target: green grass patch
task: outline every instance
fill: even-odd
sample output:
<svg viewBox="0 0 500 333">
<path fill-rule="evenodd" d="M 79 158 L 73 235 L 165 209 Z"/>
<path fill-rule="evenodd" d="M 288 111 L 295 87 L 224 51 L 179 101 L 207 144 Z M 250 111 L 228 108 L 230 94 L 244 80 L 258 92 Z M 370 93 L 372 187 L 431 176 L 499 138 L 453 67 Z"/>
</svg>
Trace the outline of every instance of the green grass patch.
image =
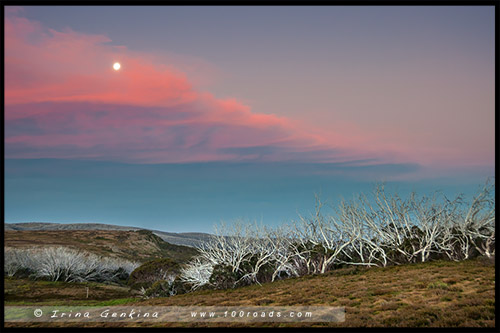
<svg viewBox="0 0 500 333">
<path fill-rule="evenodd" d="M 429 284 L 428 283 L 427 289 L 439 289 L 446 290 L 450 287 L 449 286 L 448 284 L 441 281 L 436 281 L 438 282 L 433 282 Z"/>
<path fill-rule="evenodd" d="M 95 304 L 97 306 L 110 306 L 128 304 L 133 303 L 138 301 L 138 298 L 123 298 L 121 299 L 116 299 L 105 301 L 100 302 Z"/>
</svg>

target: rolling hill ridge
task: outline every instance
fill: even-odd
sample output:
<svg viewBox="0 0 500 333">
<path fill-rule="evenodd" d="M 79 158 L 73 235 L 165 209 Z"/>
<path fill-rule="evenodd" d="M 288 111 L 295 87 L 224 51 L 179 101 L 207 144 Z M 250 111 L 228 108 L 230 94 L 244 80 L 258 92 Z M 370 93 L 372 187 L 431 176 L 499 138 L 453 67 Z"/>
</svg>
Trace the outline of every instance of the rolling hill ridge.
<svg viewBox="0 0 500 333">
<path fill-rule="evenodd" d="M 136 262 L 143 262 L 154 259 L 163 258 L 169 258 L 179 263 L 186 262 L 197 253 L 196 249 L 192 247 L 168 243 L 160 237 L 149 230 L 140 229 L 136 230 L 100 230 L 6 230 L 4 233 L 4 247 L 23 248 L 27 248 L 53 246 L 62 246 L 94 253 L 101 256 L 121 258 Z"/>
<path fill-rule="evenodd" d="M 192 247 L 200 244 L 211 236 L 206 233 L 189 232 L 185 233 L 174 233 L 147 229 L 138 227 L 124 226 L 96 223 L 59 223 L 37 222 L 25 222 L 21 223 L 4 223 L 4 231 L 11 231 L 16 230 L 21 231 L 25 231 L 29 230 L 34 231 L 57 231 L 94 230 L 117 230 L 126 231 L 149 230 L 170 244 L 186 246 Z"/>
</svg>

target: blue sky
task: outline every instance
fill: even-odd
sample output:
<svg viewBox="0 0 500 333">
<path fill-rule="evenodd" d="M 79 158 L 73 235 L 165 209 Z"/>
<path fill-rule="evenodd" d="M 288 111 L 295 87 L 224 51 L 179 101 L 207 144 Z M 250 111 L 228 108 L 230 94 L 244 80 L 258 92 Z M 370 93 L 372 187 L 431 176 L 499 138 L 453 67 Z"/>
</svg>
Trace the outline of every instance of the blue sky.
<svg viewBox="0 0 500 333">
<path fill-rule="evenodd" d="M 316 192 L 324 200 L 335 206 L 342 198 L 349 199 L 360 193 L 369 193 L 375 185 L 372 174 L 379 175 L 378 179 L 383 180 L 385 175 L 410 172 L 417 166 L 411 165 L 393 165 L 358 167 L 335 165 L 276 163 L 271 164 L 245 163 L 137 164 L 49 159 L 6 159 L 5 208 L 7 222 L 36 221 L 67 223 L 92 222 L 144 227 L 174 232 L 211 232 L 213 225 L 240 219 L 249 222 L 257 222 L 275 226 L 298 219 L 299 214 L 306 215 L 313 211 Z M 411 191 L 427 195 L 439 189 L 450 197 L 463 192 L 470 198 L 481 183 L 481 179 L 465 175 L 463 179 L 441 177 L 423 181 L 403 181 L 387 183 L 389 191 L 405 196 Z"/>
<path fill-rule="evenodd" d="M 272 225 L 289 222 L 314 208 L 314 192 L 333 203 L 371 189 L 378 182 L 387 181 L 390 189 L 403 194 L 413 190 L 426 194 L 440 189 L 450 196 L 461 192 L 470 195 L 495 171 L 494 6 L 269 7 L 31 6 L 5 8 L 5 222 L 96 222 L 138 226 L 176 232 L 189 231 L 211 232 L 213 224 L 240 218 Z M 112 70 L 113 62 L 121 62 L 121 70 Z"/>
</svg>

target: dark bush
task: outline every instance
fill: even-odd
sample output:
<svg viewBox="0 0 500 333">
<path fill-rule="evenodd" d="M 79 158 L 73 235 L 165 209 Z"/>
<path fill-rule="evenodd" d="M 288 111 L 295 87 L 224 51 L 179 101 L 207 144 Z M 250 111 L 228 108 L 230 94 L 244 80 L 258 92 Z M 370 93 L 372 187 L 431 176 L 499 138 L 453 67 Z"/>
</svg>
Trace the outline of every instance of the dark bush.
<svg viewBox="0 0 500 333">
<path fill-rule="evenodd" d="M 22 267 L 18 269 L 14 275 L 15 277 L 22 278 L 33 278 L 35 273 L 36 273 L 35 271 L 29 268 L 25 267 Z"/>
<path fill-rule="evenodd" d="M 171 284 L 170 282 L 163 280 L 159 280 L 161 281 L 157 281 L 150 286 L 146 291 L 144 295 L 147 297 L 168 297 L 170 296 Z"/>
<path fill-rule="evenodd" d="M 180 268 L 178 263 L 170 259 L 164 258 L 166 259 L 158 259 L 146 262 L 134 270 L 130 275 L 128 280 L 128 284 L 131 288 L 135 289 L 139 289 L 142 287 L 147 288 L 151 287 L 155 282 L 167 280 L 171 277 L 175 277 L 179 274 Z"/>
<path fill-rule="evenodd" d="M 124 268 L 120 267 L 115 272 L 114 270 L 113 275 L 115 275 L 117 280 L 125 281 L 129 278 L 129 274 L 128 273 Z"/>
<path fill-rule="evenodd" d="M 256 275 L 252 278 L 247 279 L 244 281 L 240 281 L 239 286 L 243 285 L 258 282 L 258 283 L 271 282 L 274 271 L 276 266 L 276 262 L 267 262 L 260 267 Z M 239 279 L 243 276 L 252 272 L 257 263 L 258 259 L 258 255 L 254 255 L 248 259 L 249 260 L 244 261 L 240 267 L 241 274 L 239 274 Z"/>
<path fill-rule="evenodd" d="M 240 273 L 232 270 L 231 266 L 219 264 L 219 265 L 214 266 L 213 271 L 210 277 L 209 282 L 212 287 L 216 289 L 223 289 L 234 288 L 239 279 L 244 275 Z"/>
<path fill-rule="evenodd" d="M 260 267 L 256 275 L 252 275 L 253 271 L 258 259 L 259 258 L 255 255 L 243 261 L 238 270 L 233 271 L 231 266 L 220 264 L 215 266 L 209 280 L 209 284 L 216 289 L 223 289 L 239 287 L 249 285 L 255 283 L 260 283 L 269 282 L 272 280 L 272 276 L 275 269 L 275 262 L 270 262 L 266 263 Z"/>
<path fill-rule="evenodd" d="M 161 280 L 154 283 L 147 289 L 144 295 L 147 297 L 168 297 L 188 292 L 189 288 L 187 288 L 183 282 L 176 278 L 174 281 Z"/>
</svg>

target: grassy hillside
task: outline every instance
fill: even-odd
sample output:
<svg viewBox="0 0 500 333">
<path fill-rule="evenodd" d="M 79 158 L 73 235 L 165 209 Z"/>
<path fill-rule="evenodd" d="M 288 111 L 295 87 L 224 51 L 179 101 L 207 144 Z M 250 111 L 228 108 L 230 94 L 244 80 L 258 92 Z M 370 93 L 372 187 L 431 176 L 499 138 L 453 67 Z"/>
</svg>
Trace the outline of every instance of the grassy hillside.
<svg viewBox="0 0 500 333">
<path fill-rule="evenodd" d="M 172 306 L 205 305 L 315 305 L 344 306 L 346 310 L 346 321 L 342 323 L 318 323 L 313 326 L 335 326 L 362 327 L 370 326 L 441 327 L 471 326 L 478 327 L 495 327 L 495 268 L 493 262 L 479 259 L 459 262 L 441 261 L 373 269 L 353 268 L 338 269 L 323 275 L 308 276 L 230 290 L 204 290 L 172 297 L 141 300 L 125 293 L 115 295 L 116 290 L 102 293 L 98 301 L 108 300 L 109 304 L 122 304 Z M 16 282 L 11 279 L 6 279 L 6 305 L 18 304 L 24 298 L 23 304 L 39 304 L 82 305 L 94 301 L 85 301 L 81 285 L 75 284 L 71 286 L 63 283 L 61 289 L 51 286 L 46 296 L 32 297 L 28 284 L 40 284 L 34 287 L 40 294 L 45 287 L 39 282 L 28 281 Z M 247 326 L 242 324 L 215 323 L 211 324 L 193 323 L 161 323 L 161 326 Z M 307 326 L 311 324 L 254 324 L 253 326 Z M 129 323 L 128 326 L 145 326 L 158 324 L 139 324 Z M 65 297 L 59 299 L 55 296 L 47 296 L 65 293 Z M 102 326 L 102 323 L 90 323 L 85 326 Z M 75 287 L 74 296 L 66 289 Z M 42 326 L 51 324 L 38 323 L 29 326 Z M 105 325 L 126 326 L 127 324 L 114 324 L 109 323 Z"/>
<path fill-rule="evenodd" d="M 22 223 L 4 223 L 4 231 L 16 230 L 45 231 L 65 231 L 88 230 L 102 230 L 131 231 L 144 230 L 143 228 L 128 226 L 115 225 L 98 223 L 58 223 L 36 222 L 26 222 Z M 198 233 L 194 232 L 180 233 L 164 232 L 164 231 L 145 229 L 151 231 L 170 244 L 180 245 L 193 247 L 201 244 L 211 236 L 206 233 Z"/>
<path fill-rule="evenodd" d="M 80 249 L 100 255 L 114 257 L 120 257 L 128 260 L 142 262 L 153 259 L 160 258 L 170 258 L 178 262 L 186 262 L 197 252 L 195 248 L 184 246 L 171 244 L 164 241 L 158 236 L 147 230 L 128 231 L 108 230 L 48 230 L 44 231 L 36 230 L 6 230 L 4 246 L 6 247 L 29 248 L 35 246 L 64 246 L 76 249 Z"/>
</svg>

